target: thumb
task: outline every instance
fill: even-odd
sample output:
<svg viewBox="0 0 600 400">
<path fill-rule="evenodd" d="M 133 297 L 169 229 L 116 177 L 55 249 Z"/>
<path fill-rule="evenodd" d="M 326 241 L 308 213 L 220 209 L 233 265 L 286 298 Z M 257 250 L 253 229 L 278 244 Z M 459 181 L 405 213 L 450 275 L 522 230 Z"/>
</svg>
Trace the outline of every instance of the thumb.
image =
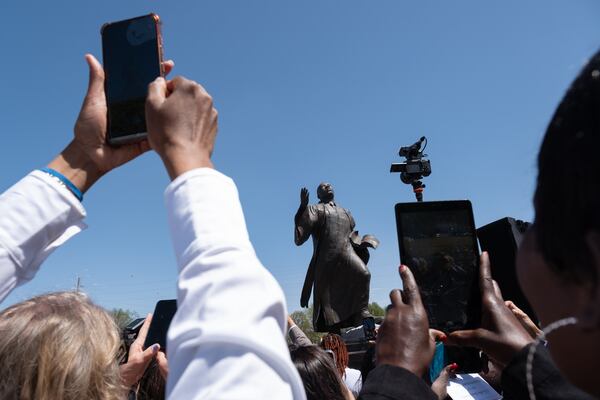
<svg viewBox="0 0 600 400">
<path fill-rule="evenodd" d="M 158 108 L 165 100 L 168 92 L 166 82 L 164 78 L 158 76 L 153 82 L 149 84 L 148 89 L 148 93 L 146 101 L 146 105 L 154 108 Z"/>
<path fill-rule="evenodd" d="M 442 400 L 447 397 L 447 387 L 449 383 L 449 379 L 453 376 L 458 367 L 457 363 L 453 363 L 443 368 L 438 377 L 432 384 L 431 388 L 433 392 L 437 395 L 438 399 Z"/>
<path fill-rule="evenodd" d="M 87 93 L 86 97 L 91 98 L 97 96 L 104 96 L 104 80 L 105 78 L 103 69 L 100 63 L 94 56 L 90 54 L 86 54 L 85 57 L 87 63 L 89 67 L 89 80 Z"/>
<path fill-rule="evenodd" d="M 157 343 L 150 346 L 147 349 L 143 351 L 142 356 L 143 363 L 147 366 L 158 353 L 160 349 L 160 345 Z"/>
<path fill-rule="evenodd" d="M 448 385 L 450 377 L 453 376 L 458 367 L 456 363 L 451 363 L 453 364 L 448 365 L 442 369 L 438 377 L 435 381 L 435 382 L 444 386 L 445 387 Z"/>
</svg>

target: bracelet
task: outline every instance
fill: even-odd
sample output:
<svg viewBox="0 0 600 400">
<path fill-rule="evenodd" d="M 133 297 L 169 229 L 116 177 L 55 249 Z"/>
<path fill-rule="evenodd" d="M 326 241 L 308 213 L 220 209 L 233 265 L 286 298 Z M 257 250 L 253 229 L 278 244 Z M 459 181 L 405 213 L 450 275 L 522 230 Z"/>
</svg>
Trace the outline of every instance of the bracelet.
<svg viewBox="0 0 600 400">
<path fill-rule="evenodd" d="M 57 171 L 50 168 L 47 167 L 43 168 L 38 169 L 47 174 L 56 180 L 60 184 L 71 192 L 80 202 L 83 201 L 83 193 L 68 179 L 63 175 Z"/>
</svg>

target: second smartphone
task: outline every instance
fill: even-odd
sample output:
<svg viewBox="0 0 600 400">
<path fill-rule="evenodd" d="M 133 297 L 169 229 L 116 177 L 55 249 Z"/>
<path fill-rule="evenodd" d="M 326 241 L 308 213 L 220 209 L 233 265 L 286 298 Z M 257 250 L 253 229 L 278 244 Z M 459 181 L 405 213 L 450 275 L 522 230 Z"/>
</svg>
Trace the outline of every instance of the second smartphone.
<svg viewBox="0 0 600 400">
<path fill-rule="evenodd" d="M 161 346 L 161 350 L 166 353 L 167 345 L 167 333 L 171 322 L 177 310 L 177 303 L 175 299 L 171 300 L 161 300 L 157 302 L 152 318 L 152 320 L 148 331 L 144 345 L 144 350 L 153 344 L 157 343 Z"/>
</svg>

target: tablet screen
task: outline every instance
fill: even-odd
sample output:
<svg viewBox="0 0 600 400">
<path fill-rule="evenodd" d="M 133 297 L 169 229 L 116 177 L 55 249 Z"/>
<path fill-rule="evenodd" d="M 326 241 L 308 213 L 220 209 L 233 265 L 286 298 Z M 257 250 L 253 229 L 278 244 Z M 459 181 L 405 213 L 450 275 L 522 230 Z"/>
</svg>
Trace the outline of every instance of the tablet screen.
<svg viewBox="0 0 600 400">
<path fill-rule="evenodd" d="M 466 201 L 451 201 L 447 202 L 428 202 L 397 204 L 396 212 L 401 261 L 411 269 L 419 286 L 423 302 L 429 317 L 430 327 L 446 332 L 478 326 L 480 318 L 480 296 L 478 286 L 478 248 L 470 202 Z"/>
</svg>

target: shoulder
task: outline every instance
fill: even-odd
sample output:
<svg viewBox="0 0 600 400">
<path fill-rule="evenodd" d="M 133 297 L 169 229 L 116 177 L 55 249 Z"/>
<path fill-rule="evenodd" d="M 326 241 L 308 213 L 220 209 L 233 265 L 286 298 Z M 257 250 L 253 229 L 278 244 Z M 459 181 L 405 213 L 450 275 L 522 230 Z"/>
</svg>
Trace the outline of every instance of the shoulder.
<svg viewBox="0 0 600 400">
<path fill-rule="evenodd" d="M 350 382 L 355 382 L 361 379 L 361 372 L 358 370 L 350 368 L 346 368 L 345 371 L 346 376 L 346 380 Z"/>
</svg>

